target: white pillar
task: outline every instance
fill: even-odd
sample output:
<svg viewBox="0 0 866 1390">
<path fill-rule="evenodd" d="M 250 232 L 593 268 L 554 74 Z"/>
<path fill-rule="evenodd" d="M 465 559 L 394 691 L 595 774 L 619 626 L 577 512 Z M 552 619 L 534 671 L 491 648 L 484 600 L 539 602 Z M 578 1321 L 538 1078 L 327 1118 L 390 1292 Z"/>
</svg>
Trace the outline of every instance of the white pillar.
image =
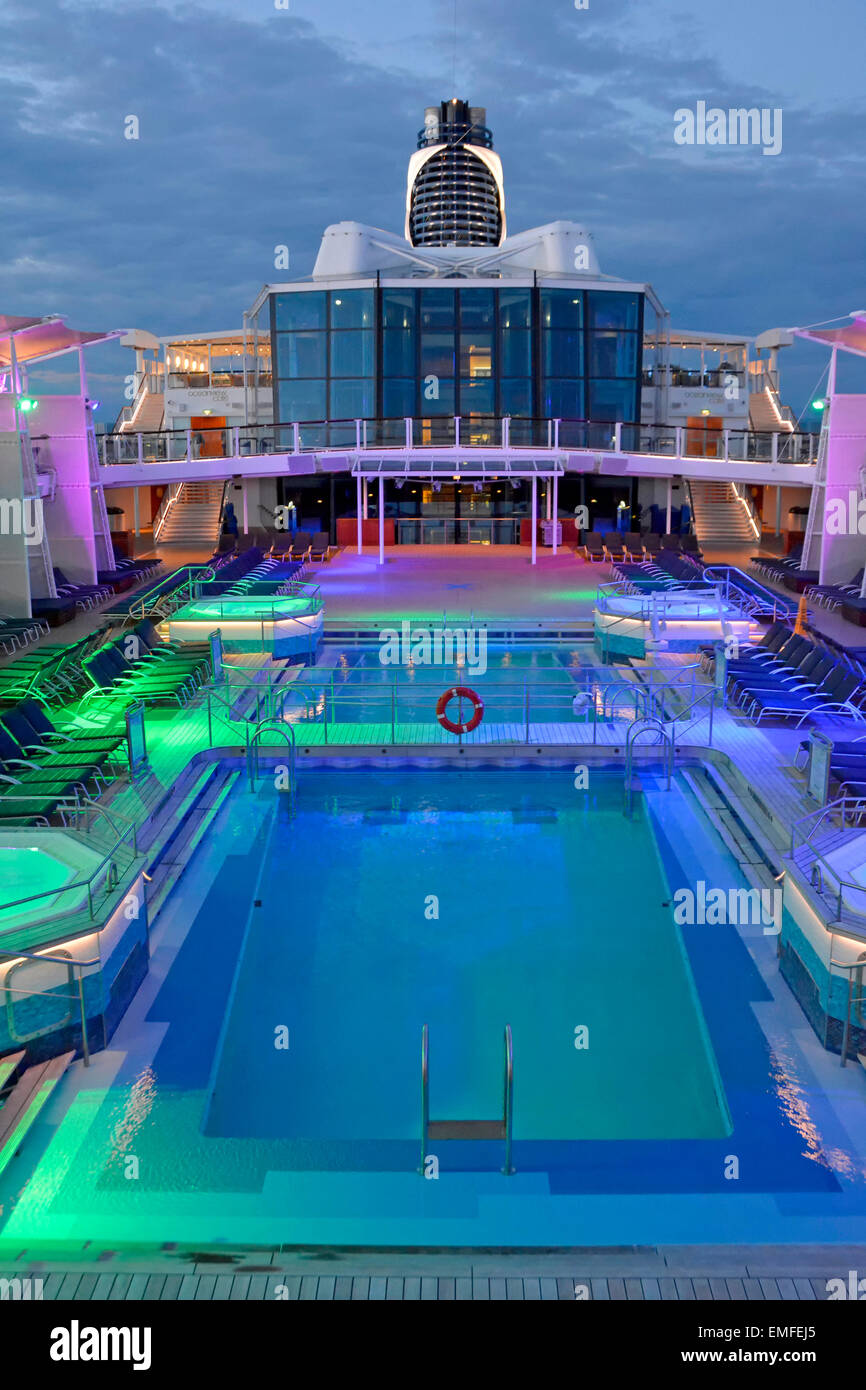
<svg viewBox="0 0 866 1390">
<path fill-rule="evenodd" d="M 357 553 L 359 557 L 362 553 L 363 539 L 362 495 L 362 481 L 360 473 L 357 478 Z"/>
<path fill-rule="evenodd" d="M 781 486 L 777 486 L 776 491 L 776 510 L 775 533 L 777 537 L 781 535 L 782 503 L 782 490 Z"/>
<path fill-rule="evenodd" d="M 378 480 L 378 499 L 379 521 L 379 565 L 385 564 L 384 545 L 384 477 L 380 472 Z"/>
<path fill-rule="evenodd" d="M 546 518 L 549 522 L 552 518 L 552 483 L 551 479 L 548 479 L 546 485 Z"/>
<path fill-rule="evenodd" d="M 364 520 L 368 520 L 368 483 L 366 477 L 364 477 L 361 486 L 362 507 L 361 512 Z"/>
<path fill-rule="evenodd" d="M 532 478 L 531 495 L 531 564 L 535 566 L 537 558 L 537 534 L 538 512 L 537 475 L 533 474 Z"/>
<path fill-rule="evenodd" d="M 134 534 L 136 538 L 140 535 L 140 505 L 139 490 L 137 487 L 133 489 L 133 507 L 134 529 Z"/>
<path fill-rule="evenodd" d="M 671 528 L 672 504 L 672 478 L 668 476 L 667 483 L 666 512 L 666 534 L 670 534 Z"/>
<path fill-rule="evenodd" d="M 557 540 L 558 520 L 558 475 L 554 474 L 552 482 L 552 493 L 553 491 L 552 504 L 553 538 L 553 553 L 555 556 L 558 552 Z"/>
<path fill-rule="evenodd" d="M 242 480 L 242 505 L 243 531 L 244 535 L 249 535 L 248 508 L 248 502 L 247 481 L 245 477 Z"/>
</svg>

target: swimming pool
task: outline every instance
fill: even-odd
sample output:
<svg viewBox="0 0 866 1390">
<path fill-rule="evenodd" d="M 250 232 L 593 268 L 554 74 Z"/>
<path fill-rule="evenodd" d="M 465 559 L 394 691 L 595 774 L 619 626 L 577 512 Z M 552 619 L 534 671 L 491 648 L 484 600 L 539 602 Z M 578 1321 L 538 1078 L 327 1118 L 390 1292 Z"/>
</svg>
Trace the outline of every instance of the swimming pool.
<svg viewBox="0 0 866 1390">
<path fill-rule="evenodd" d="M 582 720 L 604 717 L 606 695 L 619 691 L 618 714 L 634 713 L 634 702 L 627 697 L 621 670 L 598 664 L 591 644 L 510 645 L 486 641 L 480 652 L 474 641 L 464 640 L 469 659 L 448 659 L 447 647 L 431 653 L 447 659 L 426 663 L 383 662 L 381 658 L 388 653 L 383 643 L 345 644 L 325 642 L 316 665 L 304 671 L 286 702 L 285 716 L 290 722 L 327 721 L 333 723 L 389 723 L 393 716 L 400 724 L 436 724 L 435 707 L 441 693 L 456 684 L 475 689 L 483 698 L 485 723 L 519 724 L 529 717 L 533 722 L 574 721 L 574 696 L 586 697 L 578 716 Z"/>
<path fill-rule="evenodd" d="M 736 865 L 711 834 L 686 786 L 665 790 L 650 779 L 632 822 L 622 815 L 622 775 L 593 768 L 589 790 L 576 791 L 572 770 L 305 767 L 294 821 L 269 787 L 230 797 L 157 925 L 152 968 L 111 1045 L 74 1084 L 62 1115 L 33 1128 L 15 1175 L 0 1181 L 0 1248 L 89 1240 L 111 1244 L 175 1242 L 385 1245 L 558 1245 L 709 1241 L 857 1240 L 866 1235 L 866 1183 L 860 1162 L 830 1103 L 810 1087 L 812 1065 L 800 1048 L 806 1026 L 788 990 L 774 995 L 775 939 L 674 924 L 669 900 L 676 886 L 701 878 L 738 883 Z M 430 1025 L 430 1118 L 495 1118 L 502 1094 L 502 1026 L 508 1022 L 514 1037 L 514 1176 L 503 1176 L 501 1142 L 448 1141 L 429 1145 L 441 1163 L 438 1182 L 419 1177 L 421 1026 Z"/>
</svg>

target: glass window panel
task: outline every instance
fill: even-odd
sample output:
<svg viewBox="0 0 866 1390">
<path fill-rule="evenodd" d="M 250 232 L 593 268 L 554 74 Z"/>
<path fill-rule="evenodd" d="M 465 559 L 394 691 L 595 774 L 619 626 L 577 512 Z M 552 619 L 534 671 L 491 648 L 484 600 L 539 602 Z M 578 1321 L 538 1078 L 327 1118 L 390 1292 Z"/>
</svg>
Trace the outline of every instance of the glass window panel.
<svg viewBox="0 0 866 1390">
<path fill-rule="evenodd" d="M 375 414 L 375 382 L 371 379 L 366 380 L 351 380 L 331 381 L 329 419 L 345 419 L 372 418 Z"/>
<path fill-rule="evenodd" d="M 637 335 L 633 333 L 612 332 L 596 332 L 590 335 L 590 375 L 594 377 L 635 377 L 637 370 Z"/>
<path fill-rule="evenodd" d="M 464 377 L 492 377 L 493 342 L 493 334 L 488 332 L 462 331 L 460 338 L 460 375 Z"/>
<path fill-rule="evenodd" d="M 422 289 L 421 294 L 421 324 L 423 328 L 432 329 L 452 328 L 455 323 L 455 292 L 450 289 Z"/>
<path fill-rule="evenodd" d="M 326 334 L 322 332 L 295 332 L 277 334 L 277 366 L 278 376 L 285 378 L 321 377 L 326 373 Z"/>
<path fill-rule="evenodd" d="M 387 377 L 392 376 L 404 376 L 415 375 L 415 332 L 398 329 L 384 329 L 383 334 L 383 375 Z"/>
<path fill-rule="evenodd" d="M 421 417 L 446 415 L 454 415 L 456 411 L 456 398 L 455 383 L 453 379 L 436 377 L 429 383 L 422 380 L 419 407 Z"/>
<path fill-rule="evenodd" d="M 531 334 L 529 330 L 512 328 L 500 334 L 501 372 L 503 376 L 511 377 L 524 376 L 528 377 L 531 373 Z"/>
<path fill-rule="evenodd" d="M 326 418 L 326 386 L 325 381 L 302 380 L 304 381 L 278 381 L 279 414 L 281 423 L 297 420 L 322 420 Z"/>
<path fill-rule="evenodd" d="M 324 329 L 326 325 L 326 293 L 321 291 L 275 295 L 276 330 L 309 329 Z"/>
<path fill-rule="evenodd" d="M 636 422 L 636 383 L 628 380 L 597 380 L 590 383 L 590 419 L 601 421 L 617 421 Z"/>
<path fill-rule="evenodd" d="M 423 333 L 421 340 L 421 376 L 425 377 L 430 374 L 449 377 L 453 377 L 455 372 L 455 337 L 453 333 Z"/>
<path fill-rule="evenodd" d="M 531 328 L 531 289 L 503 289 L 499 291 L 500 322 L 501 328 Z"/>
<path fill-rule="evenodd" d="M 545 376 L 553 378 L 579 377 L 583 376 L 583 334 L 579 331 L 560 329 L 550 329 L 543 332 L 543 371 Z"/>
<path fill-rule="evenodd" d="M 588 310 L 589 326 L 596 329 L 611 328 L 619 328 L 637 330 L 641 295 L 632 293 L 622 293 L 607 291 L 591 291 L 588 296 L 589 304 Z"/>
<path fill-rule="evenodd" d="M 460 290 L 459 295 L 461 326 L 465 328 L 493 328 L 495 320 L 494 293 L 492 289 L 471 288 Z"/>
<path fill-rule="evenodd" d="M 415 389 L 416 385 L 414 380 L 390 380 L 386 379 L 383 383 L 383 413 L 385 418 L 415 416 Z"/>
<path fill-rule="evenodd" d="M 355 376 L 360 377 L 374 376 L 375 368 L 375 344 L 373 331 L 331 331 L 331 377 Z"/>
<path fill-rule="evenodd" d="M 462 379 L 460 385 L 460 414 L 477 414 L 492 415 L 494 411 L 494 382 L 491 380 L 477 379 Z"/>
<path fill-rule="evenodd" d="M 501 411 L 503 415 L 510 415 L 531 416 L 531 382 L 526 379 L 503 379 L 500 384 L 500 393 Z"/>
<path fill-rule="evenodd" d="M 580 329 L 582 325 L 582 314 L 583 296 L 581 292 L 570 289 L 557 289 L 541 288 L 541 320 L 544 327 L 549 328 Z"/>
<path fill-rule="evenodd" d="M 361 328 L 372 328 L 374 324 L 374 292 L 371 288 L 366 290 L 335 291 L 331 293 L 331 326 L 336 329 Z"/>
<path fill-rule="evenodd" d="M 584 418 L 583 405 L 583 383 L 579 381 L 549 379 L 544 382 L 542 397 L 542 414 L 548 418 L 579 419 Z"/>
<path fill-rule="evenodd" d="M 385 328 L 402 328 L 407 329 L 414 328 L 416 323 L 416 290 L 396 290 L 390 289 L 382 291 L 383 313 L 383 324 Z"/>
</svg>

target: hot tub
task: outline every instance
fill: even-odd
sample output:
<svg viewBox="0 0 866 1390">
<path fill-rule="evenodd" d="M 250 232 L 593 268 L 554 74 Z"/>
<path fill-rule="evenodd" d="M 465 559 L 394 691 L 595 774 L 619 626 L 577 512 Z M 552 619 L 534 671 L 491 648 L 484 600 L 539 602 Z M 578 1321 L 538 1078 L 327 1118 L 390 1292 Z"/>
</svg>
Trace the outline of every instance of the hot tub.
<svg viewBox="0 0 866 1390">
<path fill-rule="evenodd" d="M 594 612 L 595 638 L 606 652 L 642 657 L 653 651 L 694 652 L 699 646 L 733 638 L 742 642 L 749 641 L 751 622 L 736 607 L 722 599 L 718 593 L 704 588 L 700 591 L 688 590 L 665 590 L 642 594 L 613 593 L 600 590 Z"/>
<path fill-rule="evenodd" d="M 58 920 L 82 911 L 88 905 L 88 881 L 92 876 L 94 888 L 102 884 L 106 869 L 99 870 L 102 856 L 67 832 L 50 829 L 3 829 L 0 833 L 0 933 L 48 921 Z M 21 904 L 21 899 L 36 898 L 32 903 Z"/>
<path fill-rule="evenodd" d="M 237 652 L 268 652 L 277 658 L 300 657 L 314 653 L 322 637 L 324 608 L 321 599 L 303 595 L 203 598 L 192 600 L 169 618 L 170 641 L 203 642 L 216 629 L 220 629 L 224 649 Z"/>
</svg>

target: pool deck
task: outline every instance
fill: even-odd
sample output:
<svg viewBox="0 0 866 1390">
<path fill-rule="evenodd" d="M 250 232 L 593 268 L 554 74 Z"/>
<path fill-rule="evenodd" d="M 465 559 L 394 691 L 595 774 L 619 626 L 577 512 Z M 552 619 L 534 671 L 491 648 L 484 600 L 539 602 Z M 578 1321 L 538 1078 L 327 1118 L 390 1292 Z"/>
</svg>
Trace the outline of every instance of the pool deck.
<svg viewBox="0 0 866 1390">
<path fill-rule="evenodd" d="M 270 1252 L 266 1250 L 226 1253 L 222 1269 L 214 1261 L 197 1263 L 167 1252 L 161 1259 L 137 1259 L 131 1255 L 91 1261 L 45 1263 L 0 1267 L 0 1277 L 43 1279 L 43 1300 L 53 1301 L 363 1301 L 827 1301 L 829 1279 L 848 1279 L 849 1272 L 866 1270 L 866 1246 L 771 1246 L 640 1246 L 621 1251 L 592 1248 L 539 1253 L 522 1251 L 318 1251 Z"/>
</svg>

